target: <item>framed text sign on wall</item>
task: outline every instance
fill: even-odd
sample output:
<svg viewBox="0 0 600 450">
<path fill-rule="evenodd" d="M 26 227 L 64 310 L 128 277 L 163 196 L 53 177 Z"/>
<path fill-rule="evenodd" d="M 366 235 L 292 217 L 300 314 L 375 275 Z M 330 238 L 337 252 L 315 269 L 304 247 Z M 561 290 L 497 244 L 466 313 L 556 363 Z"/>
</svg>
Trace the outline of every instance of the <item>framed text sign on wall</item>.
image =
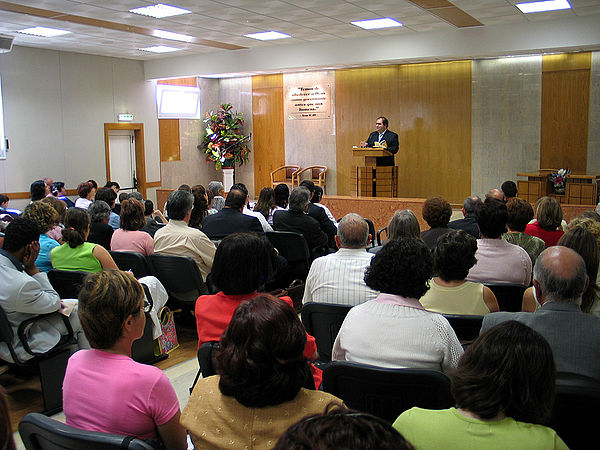
<svg viewBox="0 0 600 450">
<path fill-rule="evenodd" d="M 286 106 L 287 116 L 289 120 L 300 119 L 329 119 L 331 116 L 331 88 L 330 84 L 325 84 L 321 85 L 307 86 L 289 88 L 286 94 Z"/>
</svg>

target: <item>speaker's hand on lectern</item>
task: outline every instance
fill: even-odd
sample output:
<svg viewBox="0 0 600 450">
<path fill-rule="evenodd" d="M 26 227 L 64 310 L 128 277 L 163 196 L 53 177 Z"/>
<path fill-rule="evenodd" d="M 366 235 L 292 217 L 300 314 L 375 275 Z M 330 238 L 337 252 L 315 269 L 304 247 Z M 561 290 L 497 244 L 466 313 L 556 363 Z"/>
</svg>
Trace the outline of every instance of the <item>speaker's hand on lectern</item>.
<svg viewBox="0 0 600 450">
<path fill-rule="evenodd" d="M 360 143 L 360 147 L 364 148 L 368 146 L 367 145 L 366 141 L 361 141 Z"/>
</svg>

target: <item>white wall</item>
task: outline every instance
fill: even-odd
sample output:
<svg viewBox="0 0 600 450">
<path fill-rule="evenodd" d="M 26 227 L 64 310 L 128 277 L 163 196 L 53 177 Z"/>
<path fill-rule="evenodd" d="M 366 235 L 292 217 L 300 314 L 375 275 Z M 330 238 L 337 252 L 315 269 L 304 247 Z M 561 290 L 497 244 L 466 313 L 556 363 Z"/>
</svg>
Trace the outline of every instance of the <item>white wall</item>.
<svg viewBox="0 0 600 450">
<path fill-rule="evenodd" d="M 143 62 L 137 61 L 15 46 L 11 52 L 0 55 L 0 72 L 2 79 L 6 136 L 11 140 L 6 160 L 0 160 L 0 192 L 28 192 L 31 181 L 47 176 L 66 183 L 68 189 L 76 188 L 78 183 L 91 178 L 103 185 L 106 181 L 106 172 L 104 138 L 104 123 L 116 122 L 117 113 L 129 112 L 134 115 L 135 122 L 144 124 L 146 178 L 148 182 L 160 180 L 160 163 L 156 111 L 154 99 L 154 83 L 144 79 Z M 9 205 L 22 209 L 28 200 L 14 200 Z"/>
</svg>

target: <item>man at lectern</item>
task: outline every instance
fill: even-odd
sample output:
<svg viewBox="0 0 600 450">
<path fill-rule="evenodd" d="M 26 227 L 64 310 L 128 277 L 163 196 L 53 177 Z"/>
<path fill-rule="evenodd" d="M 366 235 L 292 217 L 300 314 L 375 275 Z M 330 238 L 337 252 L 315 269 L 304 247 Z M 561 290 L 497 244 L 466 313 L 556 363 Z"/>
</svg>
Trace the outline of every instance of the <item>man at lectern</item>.
<svg viewBox="0 0 600 450">
<path fill-rule="evenodd" d="M 376 130 L 370 134 L 366 142 L 364 141 L 360 142 L 361 147 L 383 147 L 394 155 L 398 152 L 399 146 L 398 135 L 388 129 L 388 118 L 381 116 L 376 119 Z M 391 156 L 377 157 L 377 166 L 395 166 L 394 156 L 392 154 Z"/>
</svg>

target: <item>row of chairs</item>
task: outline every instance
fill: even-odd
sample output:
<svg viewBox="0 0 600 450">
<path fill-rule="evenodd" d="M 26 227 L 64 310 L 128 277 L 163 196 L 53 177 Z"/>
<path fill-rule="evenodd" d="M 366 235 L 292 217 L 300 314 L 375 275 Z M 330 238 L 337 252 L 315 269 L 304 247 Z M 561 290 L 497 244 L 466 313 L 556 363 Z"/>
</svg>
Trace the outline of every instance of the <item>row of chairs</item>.
<svg viewBox="0 0 600 450">
<path fill-rule="evenodd" d="M 276 169 L 270 173 L 271 180 L 271 184 L 273 188 L 277 185 L 282 183 L 288 185 L 292 189 L 300 184 L 303 173 L 310 171 L 310 180 L 316 185 L 321 186 L 326 194 L 326 175 L 328 170 L 327 166 L 321 165 L 313 165 L 303 168 L 296 165 L 285 165 Z"/>
</svg>

